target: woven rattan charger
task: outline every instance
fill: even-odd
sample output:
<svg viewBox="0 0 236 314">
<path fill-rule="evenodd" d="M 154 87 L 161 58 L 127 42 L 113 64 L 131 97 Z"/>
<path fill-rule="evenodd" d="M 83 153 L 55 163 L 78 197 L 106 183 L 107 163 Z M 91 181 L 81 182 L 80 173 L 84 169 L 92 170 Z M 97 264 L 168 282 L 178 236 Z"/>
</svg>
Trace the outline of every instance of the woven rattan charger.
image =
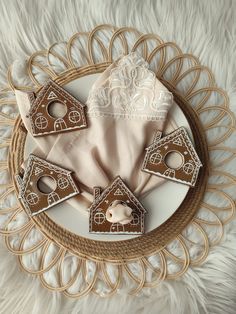
<svg viewBox="0 0 236 314">
<path fill-rule="evenodd" d="M 178 46 L 173 43 L 164 43 L 158 36 L 150 34 L 144 35 L 134 29 L 126 28 L 117 29 L 108 25 L 100 25 L 89 33 L 77 33 L 65 44 L 65 55 L 60 54 L 54 45 L 46 51 L 37 52 L 30 57 L 27 64 L 28 76 L 32 83 L 30 86 L 21 86 L 17 83 L 11 70 L 8 73 L 9 86 L 2 91 L 3 98 L 0 103 L 15 103 L 15 99 L 4 97 L 9 94 L 12 98 L 12 92 L 14 88 L 39 91 L 43 84 L 37 80 L 36 69 L 42 72 L 62 86 L 78 78 L 91 74 L 103 72 L 116 58 L 114 54 L 114 48 L 117 44 L 124 54 L 137 50 L 141 51 L 144 58 L 151 64 L 158 54 L 158 59 L 155 71 L 157 78 L 173 93 L 175 101 L 182 110 L 187 119 L 192 131 L 197 152 L 203 164 L 195 188 L 189 190 L 182 204 L 168 220 L 157 228 L 139 237 L 121 241 L 112 241 L 108 242 L 91 240 L 72 233 L 54 222 L 45 212 L 30 219 L 20 228 L 11 229 L 9 226 L 24 210 L 21 203 L 0 212 L 5 215 L 11 213 L 0 233 L 4 235 L 8 249 L 19 257 L 20 264 L 28 272 L 39 275 L 42 282 L 49 289 L 63 291 L 67 296 L 78 297 L 92 291 L 96 292 L 96 285 L 99 270 L 103 275 L 103 280 L 110 289 L 107 295 L 115 293 L 122 280 L 122 276 L 126 273 L 137 286 L 132 292 L 137 292 L 145 286 L 153 286 L 163 279 L 168 278 L 176 278 L 185 272 L 190 265 L 198 264 L 206 258 L 210 244 L 215 244 L 220 240 L 223 232 L 223 225 L 232 219 L 235 211 L 235 204 L 231 196 L 223 190 L 228 184 L 218 185 L 209 184 L 209 177 L 214 174 L 225 176 L 230 179 L 230 186 L 235 185 L 234 178 L 217 167 L 233 160 L 236 153 L 232 148 L 228 148 L 225 142 L 235 131 L 235 119 L 228 107 L 228 99 L 226 94 L 215 85 L 213 76 L 209 69 L 200 65 L 198 59 L 189 54 L 183 54 Z M 19 116 L 15 119 L 4 115 L 1 124 L 8 122 L 14 127 L 11 139 L 4 139 L 3 147 L 9 147 L 8 162 L 2 165 L 2 169 L 9 169 L 12 182 L 8 185 L 9 189 L 0 197 L 4 201 L 10 193 L 17 191 L 17 185 L 14 179 L 24 159 L 25 142 L 27 133 Z M 85 279 L 86 271 L 86 265 L 87 261 L 94 261 L 96 270 L 92 279 L 82 290 L 77 293 L 67 292 L 81 273 Z M 78 258 L 78 269 L 67 284 L 62 284 L 61 269 L 65 255 L 70 254 Z M 183 231 L 190 226 L 196 229 L 202 239 L 202 253 L 193 259 L 189 252 L 189 248 L 198 244 L 189 239 Z M 22 262 L 22 256 L 36 252 L 39 248 L 43 249 L 39 270 L 28 269 Z M 221 208 L 206 203 L 204 199 L 206 192 L 216 193 L 227 201 L 228 205 Z M 57 264 L 60 281 L 59 287 L 54 287 L 46 282 L 43 274 L 49 271 Z M 85 43 L 81 45 L 85 59 L 85 65 L 78 65 L 73 57 L 77 38 L 85 38 Z M 42 239 L 30 248 L 24 249 L 24 243 L 33 228 L 39 229 L 42 234 Z M 207 132 L 213 128 L 222 127 L 221 122 L 227 117 L 229 121 L 225 132 L 210 142 L 207 138 Z M 227 152 L 228 157 L 218 163 L 216 167 L 210 163 L 209 152 L 218 150 Z M 45 266 L 44 262 L 47 250 L 52 242 L 58 247 L 58 252 L 49 265 Z M 106 263 L 112 263 L 118 270 L 117 281 L 113 284 L 106 271 Z M 219 233 L 215 240 L 211 243 L 203 226 L 207 226 L 218 228 Z M 204 208 L 215 216 L 214 220 L 208 221 L 196 216 L 200 209 Z M 214 109 L 217 114 L 208 123 L 202 123 L 200 115 Z M 176 255 L 167 248 L 173 241 L 177 241 L 183 252 L 181 256 Z M 133 274 L 129 267 L 129 262 L 137 262 L 141 268 L 140 278 Z M 10 240 L 12 236 L 23 233 L 18 249 L 13 247 Z M 212 93 L 217 93 L 223 102 L 208 106 Z M 147 258 L 155 254 L 159 256 L 160 262 L 158 267 L 154 267 Z M 168 269 L 168 258 L 178 265 L 177 270 L 172 274 Z M 150 269 L 156 276 L 152 283 L 146 280 L 146 269 Z M 54 64 L 55 59 L 63 64 L 64 70 L 58 73 L 55 69 Z M 191 77 L 183 93 L 179 85 L 187 76 Z M 195 96 L 203 94 L 199 102 L 193 106 L 192 100 Z M 95 42 L 100 50 L 100 56 L 95 58 Z M 170 78 L 166 73 L 174 64 L 174 70 Z M 205 75 L 208 81 L 200 85 L 201 75 Z M 132 44 L 126 38 L 131 34 L 134 38 Z M 228 214 L 222 217 L 218 214 L 220 210 Z M 172 57 L 168 56 L 168 50 L 172 50 Z M 150 49 L 149 42 L 156 43 Z M 104 42 L 104 33 L 108 37 Z M 190 65 L 185 66 L 186 59 Z"/>
</svg>

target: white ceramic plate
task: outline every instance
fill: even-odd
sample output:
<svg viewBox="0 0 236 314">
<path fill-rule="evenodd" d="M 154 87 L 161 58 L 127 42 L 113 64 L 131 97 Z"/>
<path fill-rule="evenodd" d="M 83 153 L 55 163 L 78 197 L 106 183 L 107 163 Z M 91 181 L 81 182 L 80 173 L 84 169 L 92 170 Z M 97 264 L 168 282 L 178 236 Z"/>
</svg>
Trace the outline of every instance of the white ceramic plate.
<svg viewBox="0 0 236 314">
<path fill-rule="evenodd" d="M 148 212 L 145 219 L 145 228 L 146 232 L 150 231 L 156 228 L 166 221 L 178 208 L 184 199 L 189 189 L 190 188 L 186 185 L 167 180 L 164 184 L 155 189 L 141 200 L 142 203 Z M 135 237 L 134 235 L 106 235 L 90 234 L 88 231 L 88 213 L 84 210 L 84 216 L 81 212 L 83 208 L 77 210 L 69 205 L 65 205 L 62 203 L 47 211 L 47 213 L 54 221 L 72 232 L 84 237 L 96 240 L 112 241 L 123 240 Z M 64 86 L 65 89 L 83 102 L 85 102 L 91 87 L 100 74 L 93 74 L 75 80 Z M 192 137 L 191 129 L 181 109 L 175 103 L 169 114 L 168 118 L 173 128 L 180 126 L 184 126 L 187 130 L 190 136 Z M 25 157 L 27 158 L 28 154 L 34 149 L 34 145 L 28 136 L 26 142 Z"/>
</svg>

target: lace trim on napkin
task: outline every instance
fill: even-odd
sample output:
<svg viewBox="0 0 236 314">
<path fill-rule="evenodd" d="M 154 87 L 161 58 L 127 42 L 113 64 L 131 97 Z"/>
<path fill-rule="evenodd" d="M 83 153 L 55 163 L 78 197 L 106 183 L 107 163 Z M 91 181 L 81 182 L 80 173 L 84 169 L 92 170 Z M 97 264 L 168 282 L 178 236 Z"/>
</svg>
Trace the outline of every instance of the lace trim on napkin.
<svg viewBox="0 0 236 314">
<path fill-rule="evenodd" d="M 116 118 L 154 120 L 165 120 L 168 111 L 173 101 L 173 96 L 157 79 L 154 73 L 149 68 L 149 64 L 141 57 L 136 53 L 132 53 L 118 60 L 116 67 L 111 70 L 109 77 L 105 79 L 104 83 L 98 87 L 94 86 L 90 93 L 87 101 L 88 111 L 88 115 L 94 117 L 104 117 L 108 116 Z"/>
</svg>

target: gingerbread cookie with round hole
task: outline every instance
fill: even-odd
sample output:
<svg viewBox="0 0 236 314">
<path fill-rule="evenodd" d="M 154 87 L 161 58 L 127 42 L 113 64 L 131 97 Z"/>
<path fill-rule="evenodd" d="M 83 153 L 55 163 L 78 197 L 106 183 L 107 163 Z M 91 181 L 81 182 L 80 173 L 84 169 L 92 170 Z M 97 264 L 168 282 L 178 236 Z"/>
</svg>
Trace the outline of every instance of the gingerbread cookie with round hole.
<svg viewBox="0 0 236 314">
<path fill-rule="evenodd" d="M 76 195 L 80 193 L 79 189 L 76 184 L 72 176 L 72 172 L 68 170 L 53 164 L 32 154 L 29 157 L 27 164 L 26 169 L 16 177 L 19 189 L 18 197 L 24 205 L 29 215 L 32 216 L 36 215 Z"/>
<path fill-rule="evenodd" d="M 89 209 L 90 215 L 89 229 L 90 233 L 98 233 L 121 234 L 140 234 L 144 233 L 144 222 L 146 210 L 140 202 L 130 190 L 120 177 L 118 175 L 111 184 L 102 191 L 102 189 L 98 187 L 94 187 L 94 200 Z"/>
<path fill-rule="evenodd" d="M 199 171 L 202 164 L 192 143 L 189 137 L 185 128 L 181 127 L 176 130 L 168 135 L 161 138 L 161 132 L 157 132 L 153 142 L 150 146 L 146 148 L 146 152 L 142 168 L 142 171 L 150 173 L 154 175 L 163 177 L 169 180 L 175 181 L 194 187 L 196 183 Z"/>
<path fill-rule="evenodd" d="M 31 107 L 28 114 L 28 118 L 30 119 L 32 131 L 33 136 L 39 136 L 73 130 L 86 128 L 87 126 L 86 115 L 85 111 L 86 105 L 82 104 L 79 100 L 75 98 L 56 83 L 50 80 L 47 84 L 45 84 L 36 97 L 34 93 L 32 92 L 28 94 L 29 99 L 31 103 Z"/>
</svg>

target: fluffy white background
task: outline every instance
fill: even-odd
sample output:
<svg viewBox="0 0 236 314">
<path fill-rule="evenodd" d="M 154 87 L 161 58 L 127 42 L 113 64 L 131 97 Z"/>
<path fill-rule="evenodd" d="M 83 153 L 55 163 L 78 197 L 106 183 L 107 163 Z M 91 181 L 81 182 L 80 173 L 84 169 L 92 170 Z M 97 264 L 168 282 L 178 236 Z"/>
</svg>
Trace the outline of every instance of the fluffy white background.
<svg viewBox="0 0 236 314">
<path fill-rule="evenodd" d="M 122 0 L 118 1 L 98 0 L 75 1 L 67 0 L 30 0 L 26 1 L 2 0 L 0 4 L 0 85 L 4 84 L 8 65 L 12 63 L 14 59 L 28 56 L 35 51 L 47 47 L 52 43 L 65 40 L 78 31 L 88 31 L 99 24 L 107 23 L 119 26 L 133 26 L 145 33 L 152 32 L 158 34 L 166 41 L 174 41 L 185 51 L 198 56 L 202 64 L 209 66 L 215 75 L 217 83 L 228 92 L 231 103 L 231 107 L 236 113 L 236 1 L 222 0 L 201 1 L 191 0 L 168 0 L 162 1 Z M 15 257 L 10 255 L 2 243 L 0 247 L 0 314 L 21 313 L 25 314 L 34 313 L 82 313 L 86 314 L 93 313 L 122 313 L 195 314 L 199 313 L 226 314 L 236 312 L 236 252 L 235 245 L 236 241 L 235 222 L 226 227 L 226 234 L 221 244 L 212 249 L 205 263 L 200 267 L 191 269 L 178 281 L 163 282 L 157 288 L 150 291 L 143 291 L 139 296 L 133 297 L 120 294 L 110 299 L 101 299 L 92 295 L 86 297 L 79 300 L 69 300 L 58 294 L 49 292 L 42 288 L 37 279 L 20 272 Z"/>
</svg>

